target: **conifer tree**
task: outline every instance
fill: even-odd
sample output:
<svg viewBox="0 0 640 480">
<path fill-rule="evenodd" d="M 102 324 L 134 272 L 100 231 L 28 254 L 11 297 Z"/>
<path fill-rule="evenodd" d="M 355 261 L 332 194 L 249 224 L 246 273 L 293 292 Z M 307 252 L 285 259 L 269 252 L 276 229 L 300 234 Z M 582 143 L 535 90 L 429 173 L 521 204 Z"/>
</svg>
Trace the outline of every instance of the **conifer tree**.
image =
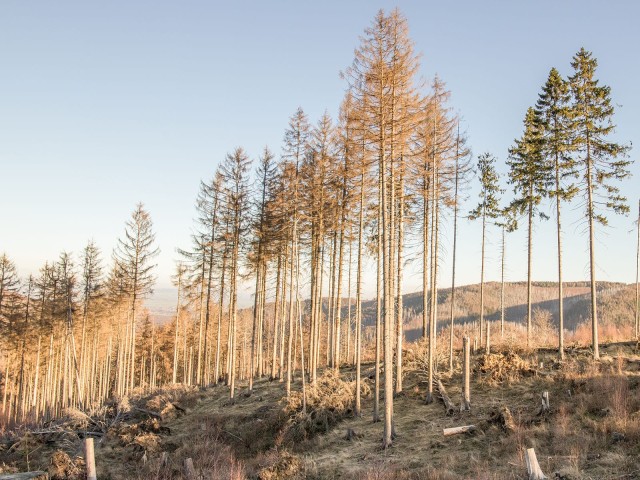
<svg viewBox="0 0 640 480">
<path fill-rule="evenodd" d="M 386 16 L 382 10 L 378 12 L 371 26 L 366 30 L 360 46 L 356 49 L 354 62 L 344 75 L 349 81 L 354 98 L 366 120 L 369 144 L 377 165 L 380 196 L 379 208 L 381 220 L 382 266 L 382 318 L 384 326 L 384 380 L 385 418 L 383 444 L 385 448 L 391 446 L 393 433 L 393 361 L 396 287 L 398 250 L 397 193 L 399 165 L 405 160 L 403 154 L 407 149 L 408 133 L 417 120 L 416 107 L 418 102 L 415 87 L 418 63 L 408 31 L 407 21 L 396 8 Z"/>
<path fill-rule="evenodd" d="M 480 202 L 476 208 L 469 213 L 469 219 L 473 220 L 482 219 L 481 266 L 480 295 L 480 334 L 481 342 L 485 341 L 484 333 L 485 331 L 484 308 L 484 282 L 486 227 L 488 222 L 490 223 L 499 217 L 502 211 L 499 204 L 500 202 L 499 196 L 503 192 L 499 185 L 499 178 L 495 168 L 496 158 L 489 153 L 483 153 L 478 158 L 477 169 L 480 182 Z M 486 339 L 490 338 L 490 331 L 487 325 L 486 329 L 487 333 Z M 485 346 L 490 349 L 490 340 L 486 340 Z"/>
<path fill-rule="evenodd" d="M 536 104 L 536 113 L 542 129 L 542 153 L 545 157 L 546 161 L 552 165 L 554 181 L 554 186 L 549 191 L 549 196 L 555 199 L 556 215 L 558 277 L 558 347 L 560 359 L 564 358 L 564 320 L 562 258 L 562 238 L 561 203 L 570 201 L 578 191 L 573 181 L 575 174 L 575 163 L 570 154 L 572 138 L 572 125 L 569 107 L 570 95 L 568 83 L 562 78 L 556 69 L 552 68 Z"/>
<path fill-rule="evenodd" d="M 230 398 L 234 400 L 236 375 L 237 327 L 238 316 L 237 311 L 238 279 L 241 256 L 246 245 L 245 235 L 248 226 L 247 213 L 249 197 L 248 172 L 250 168 L 250 159 L 242 148 L 238 147 L 231 153 L 226 156 L 221 168 L 227 194 L 226 199 L 225 212 L 230 223 L 230 279 L 229 286 L 230 290 L 229 349 L 228 353 L 229 359 L 229 369 L 228 373 L 230 390 Z"/>
<path fill-rule="evenodd" d="M 532 322 L 532 263 L 533 223 L 534 215 L 538 214 L 542 218 L 548 218 L 538 208 L 550 185 L 552 172 L 549 163 L 545 162 L 542 150 L 542 127 L 536 112 L 533 108 L 529 108 L 525 116 L 523 137 L 515 141 L 515 145 L 509 150 L 509 158 L 506 163 L 510 167 L 509 176 L 509 182 L 513 187 L 516 197 L 511 203 L 509 208 L 513 210 L 516 215 L 527 215 L 527 252 L 528 257 L 527 270 L 527 346 L 530 346 Z"/>
<path fill-rule="evenodd" d="M 593 355 L 595 359 L 599 358 L 596 280 L 595 224 L 608 225 L 606 210 L 619 214 L 629 214 L 627 200 L 613 182 L 623 180 L 631 174 L 628 169 L 630 162 L 626 156 L 631 147 L 609 140 L 615 128 L 613 121 L 614 109 L 611 99 L 611 89 L 607 86 L 600 86 L 595 76 L 597 61 L 591 54 L 583 48 L 574 56 L 571 64 L 575 73 L 569 77 L 569 85 L 572 97 L 571 108 L 574 135 L 572 145 L 574 156 L 581 178 L 579 190 L 586 203 L 585 215 L 588 223 L 590 270 L 592 335 Z M 600 210 L 599 206 L 604 206 L 605 211 Z"/>
<path fill-rule="evenodd" d="M 136 317 L 138 302 L 153 292 L 153 286 L 156 280 L 153 271 L 156 265 L 152 263 L 154 257 L 158 255 L 159 250 L 155 245 L 155 235 L 152 230 L 153 224 L 150 215 L 140 202 L 133 212 L 130 220 L 126 221 L 124 238 L 118 239 L 118 244 L 114 253 L 114 260 L 120 279 L 120 287 L 127 298 L 129 303 L 129 325 L 128 340 L 129 344 L 126 354 L 128 358 L 128 375 L 124 379 L 130 391 L 134 385 L 136 332 Z"/>
<path fill-rule="evenodd" d="M 20 284 L 15 264 L 4 252 L 0 258 L 0 322 L 2 322 L 3 311 L 3 307 L 8 297 L 10 297 L 17 294 Z"/>
</svg>

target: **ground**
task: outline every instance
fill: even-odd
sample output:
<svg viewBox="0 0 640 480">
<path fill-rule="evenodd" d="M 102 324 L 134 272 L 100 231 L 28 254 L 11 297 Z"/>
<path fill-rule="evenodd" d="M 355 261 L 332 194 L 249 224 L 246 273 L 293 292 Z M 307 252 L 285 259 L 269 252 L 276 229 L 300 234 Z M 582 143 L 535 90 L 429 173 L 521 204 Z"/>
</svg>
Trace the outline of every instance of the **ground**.
<svg viewBox="0 0 640 480">
<path fill-rule="evenodd" d="M 364 365 L 362 417 L 353 416 L 354 369 L 344 366 L 339 375 L 327 370 L 315 388 L 308 391 L 308 414 L 300 414 L 300 378 L 293 386 L 294 395 L 290 402 L 283 399 L 284 385 L 276 380 L 258 380 L 250 396 L 242 382 L 232 402 L 227 388 L 221 385 L 204 389 L 177 386 L 119 401 L 89 419 L 80 412 L 46 426 L 6 434 L 0 450 L 0 463 L 6 471 L 58 468 L 58 478 L 81 478 L 81 439 L 89 430 L 103 434 L 95 438 L 98 479 L 165 479 L 184 478 L 184 460 L 191 457 L 200 478 L 257 478 L 268 480 L 281 478 L 358 479 L 428 478 L 437 479 L 527 479 L 524 457 L 525 448 L 534 447 L 543 472 L 551 478 L 576 479 L 609 479 L 640 478 L 640 360 L 637 343 L 621 343 L 602 346 L 600 362 L 591 360 L 587 349 L 570 349 L 565 361 L 559 362 L 554 351 L 505 351 L 488 356 L 474 354 L 471 393 L 471 411 L 446 415 L 442 401 L 425 404 L 426 376 L 422 369 L 424 350 L 417 346 L 407 353 L 407 368 L 402 391 L 394 400 L 395 439 L 386 451 L 381 445 L 383 424 L 372 422 L 372 364 Z M 461 397 L 461 373 L 458 363 L 451 374 L 442 360 L 439 376 L 450 398 L 459 406 Z M 443 428 L 474 424 L 478 429 L 471 433 L 444 437 Z M 551 410 L 540 413 L 541 393 L 549 391 Z"/>
</svg>

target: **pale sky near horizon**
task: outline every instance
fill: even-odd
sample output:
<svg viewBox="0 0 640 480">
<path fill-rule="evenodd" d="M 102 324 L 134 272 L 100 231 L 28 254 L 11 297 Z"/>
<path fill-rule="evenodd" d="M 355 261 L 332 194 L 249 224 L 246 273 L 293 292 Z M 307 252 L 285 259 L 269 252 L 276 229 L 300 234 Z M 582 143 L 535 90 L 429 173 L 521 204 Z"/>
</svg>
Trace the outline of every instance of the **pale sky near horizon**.
<svg viewBox="0 0 640 480">
<path fill-rule="evenodd" d="M 289 116 L 301 105 L 314 124 L 326 108 L 335 117 L 346 86 L 338 73 L 350 64 L 361 35 L 381 7 L 387 11 L 398 6 L 408 19 L 416 50 L 422 54 L 420 72 L 427 81 L 437 73 L 452 92 L 451 105 L 461 116 L 474 156 L 488 150 L 498 157 L 506 186 L 505 158 L 514 138 L 519 137 L 526 108 L 534 103 L 551 67 L 556 67 L 564 77 L 571 73 L 570 59 L 583 46 L 599 60 L 598 79 L 612 88 L 612 99 L 617 106 L 615 140 L 640 145 L 639 44 L 640 4 L 634 1 L 602 2 L 577 0 L 421 2 L 351 1 L 301 2 L 121 1 L 97 2 L 4 0 L 0 5 L 0 207 L 0 250 L 14 260 L 23 278 L 66 250 L 78 254 L 91 237 L 101 247 L 106 263 L 136 203 L 142 201 L 151 213 L 161 253 L 157 260 L 158 287 L 169 286 L 178 247 L 188 247 L 199 180 L 210 178 L 225 154 L 240 145 L 255 159 L 266 144 L 278 154 Z M 611 217 L 611 227 L 598 230 L 598 280 L 635 282 L 636 218 L 640 193 L 640 169 L 637 162 L 631 168 L 634 176 L 620 184 L 631 205 L 631 217 Z M 578 201 L 565 208 L 565 281 L 588 278 L 588 246 Z M 461 220 L 457 277 L 459 285 L 479 282 L 480 226 Z M 533 278 L 552 281 L 556 278 L 554 219 L 536 225 Z M 526 238 L 524 229 L 509 237 L 507 278 L 513 281 L 526 279 Z M 489 232 L 487 280 L 499 280 L 499 231 Z M 451 226 L 444 227 L 441 286 L 450 286 Z M 417 265 L 407 266 L 406 292 L 420 289 L 421 277 Z M 461 211 L 467 212 L 477 204 L 476 180 Z M 372 295 L 374 282 L 368 282 L 367 294 Z M 551 215 L 551 205 L 546 201 L 543 210 Z"/>
</svg>

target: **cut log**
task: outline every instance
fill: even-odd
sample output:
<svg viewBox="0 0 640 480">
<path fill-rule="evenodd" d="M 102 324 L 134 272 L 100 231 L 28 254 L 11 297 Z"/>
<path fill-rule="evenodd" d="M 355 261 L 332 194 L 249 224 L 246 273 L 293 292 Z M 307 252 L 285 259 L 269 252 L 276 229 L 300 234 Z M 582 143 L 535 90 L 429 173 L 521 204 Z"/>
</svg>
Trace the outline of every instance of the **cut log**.
<svg viewBox="0 0 640 480">
<path fill-rule="evenodd" d="M 85 459 L 86 468 L 87 476 L 86 475 L 87 480 L 97 480 L 96 468 L 95 464 L 94 445 L 94 439 L 90 437 L 84 439 Z"/>
<path fill-rule="evenodd" d="M 189 458 L 185 459 L 184 464 L 185 475 L 188 480 L 196 480 L 197 478 L 197 474 L 194 467 L 193 463 L 192 458 Z"/>
<path fill-rule="evenodd" d="M 538 463 L 534 448 L 528 448 L 525 452 L 525 458 L 529 480 L 544 480 L 548 478 L 542 471 Z"/>
<path fill-rule="evenodd" d="M 468 425 L 466 426 L 454 427 L 448 428 L 444 428 L 443 430 L 443 434 L 444 436 L 448 436 L 465 433 L 470 433 L 476 430 L 476 426 L 474 425 Z"/>
<path fill-rule="evenodd" d="M 32 472 L 28 472 L 8 474 L 0 474 L 0 480 L 48 480 L 48 473 L 41 471 L 34 471 Z"/>
<path fill-rule="evenodd" d="M 456 409 L 455 404 L 451 400 L 447 394 L 444 386 L 440 380 L 436 378 L 436 384 L 440 397 L 445 405 L 446 415 L 453 415 Z"/>
</svg>

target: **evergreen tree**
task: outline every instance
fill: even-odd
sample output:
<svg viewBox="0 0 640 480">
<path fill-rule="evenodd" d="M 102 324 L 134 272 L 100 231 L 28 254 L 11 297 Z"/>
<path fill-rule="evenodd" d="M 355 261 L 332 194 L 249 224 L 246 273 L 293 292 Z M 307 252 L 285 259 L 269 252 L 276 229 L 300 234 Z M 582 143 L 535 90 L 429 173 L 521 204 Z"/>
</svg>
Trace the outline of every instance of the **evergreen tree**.
<svg viewBox="0 0 640 480">
<path fill-rule="evenodd" d="M 473 220 L 482 219 L 481 266 L 480 297 L 480 338 L 482 343 L 485 339 L 484 334 L 485 329 L 484 310 L 484 281 L 485 259 L 486 228 L 488 222 L 492 222 L 499 218 L 502 212 L 499 195 L 504 192 L 499 185 L 499 178 L 495 168 L 496 158 L 489 153 L 484 153 L 479 156 L 477 166 L 480 183 L 480 202 L 476 208 L 469 213 L 469 219 Z M 487 351 L 490 347 L 490 330 L 487 325 L 486 332 L 486 343 Z"/>
<path fill-rule="evenodd" d="M 510 167 L 509 182 L 513 187 L 516 197 L 511 203 L 510 208 L 518 215 L 526 215 L 528 231 L 527 238 L 528 265 L 527 270 L 527 345 L 530 345 L 532 321 L 532 250 L 533 218 L 536 213 L 542 218 L 548 218 L 538 208 L 551 183 L 551 169 L 549 164 L 545 162 L 542 150 L 542 127 L 534 108 L 529 108 L 526 114 L 524 122 L 525 130 L 521 139 L 515 141 L 515 145 L 509 150 L 509 158 L 506 164 Z"/>
<path fill-rule="evenodd" d="M 4 304 L 8 303 L 7 299 L 12 296 L 17 294 L 20 284 L 15 263 L 9 259 L 5 252 L 0 257 L 0 322 L 3 322 L 2 318 L 4 313 L 3 308 Z"/>
<path fill-rule="evenodd" d="M 129 303 L 129 330 L 128 337 L 129 347 L 127 352 L 128 358 L 128 375 L 125 379 L 125 383 L 130 391 L 134 385 L 136 332 L 136 314 L 139 301 L 152 293 L 156 278 L 153 271 L 156 266 L 153 262 L 153 258 L 158 255 L 159 249 L 154 246 L 155 238 L 151 217 L 145 209 L 143 203 L 139 203 L 133 212 L 130 220 L 125 223 L 125 237 L 118 239 L 118 244 L 114 252 L 114 262 L 117 267 L 120 280 L 120 286 Z"/>
<path fill-rule="evenodd" d="M 572 139 L 572 124 L 569 107 L 570 95 L 568 83 L 562 78 L 556 69 L 552 68 L 536 104 L 536 114 L 542 130 L 542 153 L 548 163 L 552 165 L 554 185 L 548 192 L 549 196 L 555 198 L 557 237 L 558 284 L 558 312 L 559 316 L 558 333 L 558 346 L 560 359 L 564 358 L 564 319 L 563 296 L 562 253 L 561 203 L 572 199 L 577 192 L 577 188 L 573 182 L 575 175 L 575 163 L 570 154 Z"/>
<path fill-rule="evenodd" d="M 627 178 L 630 174 L 628 169 L 630 162 L 627 158 L 629 146 L 614 142 L 609 139 L 615 128 L 613 121 L 614 109 L 611 99 L 609 86 L 600 86 L 595 76 L 597 61 L 591 54 L 583 48 L 573 57 L 572 66 L 575 72 L 569 78 L 569 85 L 572 96 L 571 113 L 574 133 L 572 145 L 575 159 L 581 178 L 579 188 L 586 205 L 585 215 L 588 221 L 590 268 L 592 332 L 593 354 L 594 358 L 599 358 L 597 303 L 596 285 L 595 224 L 608 225 L 606 210 L 619 214 L 629 214 L 627 200 L 613 182 Z M 605 211 L 599 210 L 604 205 Z"/>
<path fill-rule="evenodd" d="M 230 281 L 230 306 L 229 343 L 230 347 L 228 353 L 229 360 L 228 381 L 230 388 L 230 398 L 234 399 L 235 392 L 237 340 L 236 336 L 237 328 L 237 294 L 240 259 L 246 245 L 245 235 L 248 227 L 247 216 L 249 190 L 248 181 L 248 172 L 250 168 L 250 159 L 242 148 L 238 147 L 231 153 L 227 154 L 221 168 L 226 193 L 225 212 L 230 226 L 229 239 L 231 248 Z"/>
</svg>

